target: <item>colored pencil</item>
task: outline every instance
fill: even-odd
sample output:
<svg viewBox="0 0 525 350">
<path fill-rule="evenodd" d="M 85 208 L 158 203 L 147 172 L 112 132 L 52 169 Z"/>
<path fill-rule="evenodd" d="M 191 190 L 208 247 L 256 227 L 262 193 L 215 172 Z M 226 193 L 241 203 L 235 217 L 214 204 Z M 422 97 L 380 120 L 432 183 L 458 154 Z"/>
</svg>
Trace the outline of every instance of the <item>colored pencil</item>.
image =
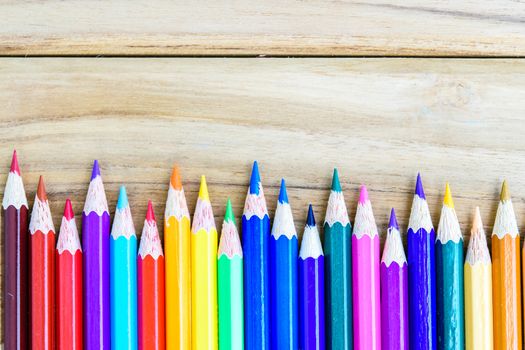
<svg viewBox="0 0 525 350">
<path fill-rule="evenodd" d="M 466 350 L 493 350 L 493 319 L 492 296 L 492 270 L 491 259 L 481 218 L 479 207 L 476 207 L 464 269 L 465 295 L 465 328 Z"/>
<path fill-rule="evenodd" d="M 83 349 L 83 285 L 82 250 L 72 207 L 70 200 L 68 198 L 65 204 L 64 213 L 57 241 L 56 254 L 56 306 L 57 350 L 79 350 Z"/>
<path fill-rule="evenodd" d="M 191 233 L 191 274 L 192 289 L 192 349 L 217 349 L 218 343 L 217 288 L 217 231 L 215 225 L 213 213 L 209 197 L 205 176 L 201 176 L 201 181 L 198 200 L 196 205 Z"/>
<path fill-rule="evenodd" d="M 140 242 L 137 259 L 137 276 L 138 286 L 137 290 L 138 298 L 138 350 L 160 350 L 165 349 L 165 264 L 162 247 L 151 200 L 149 201 Z"/>
<path fill-rule="evenodd" d="M 328 349 L 352 349 L 353 345 L 352 328 L 352 284 L 351 227 L 338 175 L 338 170 L 334 169 L 332 185 L 327 207 L 324 225 L 324 241 L 326 292 L 326 319 L 327 345 Z"/>
<path fill-rule="evenodd" d="M 84 290 L 84 345 L 87 350 L 93 350 L 110 349 L 111 342 L 110 311 L 109 251 L 110 217 L 105 193 L 98 163 L 95 159 L 91 179 L 82 216 L 82 235 Z"/>
<path fill-rule="evenodd" d="M 3 291 L 3 310 L 4 314 L 2 327 L 4 336 L 4 343 L 5 349 L 28 349 L 30 344 L 29 333 L 29 280 L 29 266 L 28 206 L 23 183 L 18 163 L 16 151 L 14 151 L 10 170 L 8 175 L 2 204 L 4 219 L 4 250 Z"/>
<path fill-rule="evenodd" d="M 418 174 L 407 234 L 408 248 L 409 306 L 409 349 L 414 350 L 433 350 L 437 348 L 436 324 L 435 256 L 434 252 L 435 240 L 435 234 L 423 188 L 420 174 Z"/>
<path fill-rule="evenodd" d="M 494 328 L 493 333 L 495 350 L 522 349 L 522 328 L 521 291 L 520 238 L 509 190 L 505 181 L 502 186 L 499 203 L 492 235 L 492 256 L 493 316 Z"/>
<path fill-rule="evenodd" d="M 113 223 L 110 240 L 110 276 L 111 320 L 111 349 L 125 349 L 132 350 L 137 349 L 137 264 L 136 260 L 137 252 L 137 239 L 129 205 L 125 186 L 121 186 Z"/>
<path fill-rule="evenodd" d="M 191 277 L 190 242 L 191 235 L 190 217 L 178 168 L 174 167 L 171 175 L 166 204 L 164 228 L 165 277 L 166 289 L 166 349 L 171 350 L 189 350 L 191 346 Z"/>
<path fill-rule="evenodd" d="M 269 287 L 269 277 L 268 262 L 269 248 L 270 222 L 257 162 L 254 162 L 248 192 L 246 198 L 242 220 L 242 237 L 244 256 L 244 296 L 245 318 L 245 345 L 247 349 L 253 350 L 270 349 L 269 332 L 270 328 Z"/>
<path fill-rule="evenodd" d="M 303 235 L 298 261 L 298 286 L 299 294 L 298 298 L 299 310 L 299 348 L 303 350 L 324 350 L 326 342 L 325 334 L 324 263 L 324 257 L 322 247 L 313 212 L 312 206 L 310 203 L 307 220 Z"/>
<path fill-rule="evenodd" d="M 54 313 L 55 303 L 55 231 L 42 175 L 39 180 L 37 192 L 34 203 L 29 227 L 31 250 L 31 307 L 31 341 L 32 349 L 55 349 L 55 317 Z"/>
<path fill-rule="evenodd" d="M 221 234 L 218 251 L 218 315 L 219 337 L 219 350 L 244 350 L 244 315 L 243 292 L 243 253 L 230 199 L 228 199 Z"/>
<path fill-rule="evenodd" d="M 381 263 L 381 316 L 382 350 L 408 350 L 408 341 L 409 337 L 408 332 L 408 268 L 407 261 L 394 209 L 392 207 Z"/>
<path fill-rule="evenodd" d="M 269 248 L 270 305 L 271 323 L 270 336 L 272 349 L 288 349 L 292 350 L 298 348 L 298 316 L 297 293 L 297 269 L 298 247 L 297 235 L 294 224 L 291 208 L 289 203 L 284 179 L 282 179 L 280 191 L 271 233 Z"/>
<path fill-rule="evenodd" d="M 463 256 L 463 239 L 456 213 L 449 185 L 447 182 L 442 210 L 435 243 L 436 271 L 436 298 L 437 336 L 439 349 L 454 350 L 463 350 L 465 345 L 464 324 L 464 284 L 463 267 L 464 263 Z"/>
<path fill-rule="evenodd" d="M 353 289 L 354 349 L 370 350 L 381 349 L 380 285 L 380 240 L 366 186 L 362 185 L 354 223 L 354 229 L 352 235 L 352 269 L 353 285 L 357 287 Z"/>
</svg>

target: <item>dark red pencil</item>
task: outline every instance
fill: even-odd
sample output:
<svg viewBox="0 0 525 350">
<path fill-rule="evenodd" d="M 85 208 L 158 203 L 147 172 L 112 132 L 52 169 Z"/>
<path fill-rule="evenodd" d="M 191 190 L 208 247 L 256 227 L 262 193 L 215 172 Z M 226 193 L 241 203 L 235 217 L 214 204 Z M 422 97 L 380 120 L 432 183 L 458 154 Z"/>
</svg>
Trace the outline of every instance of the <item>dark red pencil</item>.
<svg viewBox="0 0 525 350">
<path fill-rule="evenodd" d="M 4 315 L 3 319 L 4 339 L 4 348 L 22 350 L 29 348 L 29 310 L 28 277 L 28 205 L 15 150 L 13 156 L 10 171 L 8 176 L 2 205 L 4 217 L 4 268 L 3 281 Z"/>
<path fill-rule="evenodd" d="M 55 321 L 54 317 L 55 285 L 55 231 L 47 198 L 43 177 L 41 176 L 39 182 L 31 217 L 29 229 L 30 236 L 31 262 L 30 282 L 31 290 L 31 348 L 34 350 L 46 350 L 54 349 L 55 345 Z"/>
</svg>

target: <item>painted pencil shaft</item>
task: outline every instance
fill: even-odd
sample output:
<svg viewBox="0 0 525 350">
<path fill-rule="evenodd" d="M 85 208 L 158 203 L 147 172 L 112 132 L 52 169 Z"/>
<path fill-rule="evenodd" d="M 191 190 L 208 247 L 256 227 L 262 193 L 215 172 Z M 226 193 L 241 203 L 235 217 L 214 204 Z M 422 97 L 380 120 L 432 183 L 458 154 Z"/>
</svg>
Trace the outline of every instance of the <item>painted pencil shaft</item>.
<svg viewBox="0 0 525 350">
<path fill-rule="evenodd" d="M 137 289 L 138 303 L 138 350 L 165 350 L 165 262 L 161 243 L 151 201 L 149 201 L 137 257 L 137 279 L 138 285 Z"/>
<path fill-rule="evenodd" d="M 408 282 L 408 268 L 405 254 L 394 209 L 392 207 L 390 218 L 380 269 L 381 279 L 381 328 L 382 350 L 408 350 Z"/>
<path fill-rule="evenodd" d="M 492 303 L 492 270 L 490 262 L 487 264 L 483 264 L 471 265 L 467 262 L 464 267 L 465 289 L 465 306 L 466 330 L 465 334 L 466 340 L 466 350 L 493 350 L 493 326 Z"/>
<path fill-rule="evenodd" d="M 198 201 L 196 206 L 191 236 L 191 267 L 192 273 L 191 277 L 192 287 L 192 348 L 196 350 L 213 349 L 217 349 L 218 345 L 217 284 L 217 257 L 218 239 L 212 209 L 204 176 L 201 179 L 201 184 Z"/>
<path fill-rule="evenodd" d="M 34 204 L 29 228 L 31 245 L 31 277 L 30 281 L 31 289 L 31 345 L 32 349 L 55 349 L 55 319 L 54 315 L 55 281 L 55 232 L 45 189 L 43 178 L 40 177 L 37 193 Z"/>
<path fill-rule="evenodd" d="M 335 169 L 332 184 L 324 226 L 324 241 L 326 293 L 326 318 L 327 346 L 329 350 L 348 349 L 353 349 L 352 301 L 351 228 L 337 172 Z"/>
<path fill-rule="evenodd" d="M 409 306 L 409 349 L 414 350 L 432 350 L 437 348 L 436 309 L 435 259 L 434 247 L 435 243 L 435 235 L 423 189 L 420 176 L 418 175 L 416 190 L 412 207 L 407 236 L 408 248 Z"/>
<path fill-rule="evenodd" d="M 83 350 L 83 260 L 80 242 L 71 204 L 68 198 L 66 203 L 56 247 L 56 314 L 57 340 L 56 342 L 58 350 Z"/>
<path fill-rule="evenodd" d="M 381 329 L 380 306 L 380 243 L 376 225 L 366 187 L 362 185 L 352 236 L 352 271 L 353 285 L 359 288 L 353 288 L 353 309 L 354 331 L 354 349 L 359 350 L 366 350 L 381 349 Z"/>
<path fill-rule="evenodd" d="M 436 312 L 437 318 L 438 346 L 439 349 L 457 350 L 464 349 L 464 298 L 463 253 L 463 240 L 460 244 L 450 241 L 444 244 L 438 241 L 435 248 L 436 260 L 436 270 L 437 308 Z"/>
<path fill-rule="evenodd" d="M 381 288 L 382 326 L 381 330 L 382 334 L 382 350 L 408 350 L 408 269 L 406 261 L 400 265 L 396 262 L 392 262 L 388 267 L 385 263 L 381 263 Z"/>
<path fill-rule="evenodd" d="M 191 273 L 190 246 L 190 218 L 178 168 L 174 166 L 171 177 L 166 205 L 164 229 L 164 234 L 166 285 L 166 349 L 171 350 L 187 350 L 191 348 L 191 286 L 190 277 Z"/>
<path fill-rule="evenodd" d="M 514 238 L 509 235 L 505 235 L 502 240 L 493 235 L 492 238 L 492 259 L 493 263 L 492 272 L 493 299 L 494 345 L 494 350 L 513 349 L 522 349 L 521 305 L 520 254 L 520 240 L 519 236 Z"/>
<path fill-rule="evenodd" d="M 244 330 L 243 277 L 243 254 L 232 208 L 231 202 L 228 198 L 225 215 L 223 223 L 218 251 L 218 312 L 219 334 L 219 350 L 244 350 Z"/>
<path fill-rule="evenodd" d="M 244 256 L 244 296 L 245 318 L 245 348 L 252 350 L 270 349 L 270 313 L 269 302 L 270 298 L 269 287 L 269 271 L 268 267 L 270 222 L 256 161 L 253 167 L 249 190 L 246 198 L 242 222 L 242 237 Z"/>
<path fill-rule="evenodd" d="M 326 340 L 325 329 L 325 304 L 324 271 L 325 267 L 324 262 L 324 255 L 317 258 L 309 257 L 305 259 L 299 258 L 298 262 L 299 296 L 299 330 L 299 348 L 305 350 L 321 350 L 325 349 Z"/>
<path fill-rule="evenodd" d="M 28 206 L 15 151 L 13 158 L 4 193 L 3 203 L 4 243 L 3 299 L 4 314 L 2 326 L 4 337 L 4 345 L 6 349 L 29 349 L 29 313 L 29 261 Z"/>
<path fill-rule="evenodd" d="M 83 274 L 84 278 L 84 346 L 88 350 L 110 349 L 111 344 L 110 307 L 109 255 L 110 216 L 108 210 L 104 189 L 97 161 L 95 161 L 91 180 L 82 217 Z"/>
<path fill-rule="evenodd" d="M 219 324 L 219 350 L 240 350 L 244 349 L 244 330 L 243 285 L 243 258 L 235 255 L 231 258 L 225 255 L 221 255 L 218 260 L 218 306 L 219 316 L 218 320 Z"/>
<path fill-rule="evenodd" d="M 136 259 L 137 253 L 137 241 L 126 193 L 125 188 L 121 187 L 113 224 L 110 240 L 110 294 L 111 316 L 111 349 L 123 349 L 132 350 L 137 349 L 137 263 Z"/>
<path fill-rule="evenodd" d="M 272 349 L 288 349 L 292 350 L 298 348 L 298 320 L 297 291 L 297 271 L 298 241 L 290 205 L 288 200 L 284 178 L 282 182 L 271 234 L 269 247 L 270 305 L 271 325 L 270 336 Z"/>
<path fill-rule="evenodd" d="M 507 185 L 503 182 L 501 193 L 492 235 L 492 274 L 493 298 L 494 350 L 522 349 L 522 326 L 521 291 L 521 266 L 520 237 L 512 203 Z"/>
</svg>

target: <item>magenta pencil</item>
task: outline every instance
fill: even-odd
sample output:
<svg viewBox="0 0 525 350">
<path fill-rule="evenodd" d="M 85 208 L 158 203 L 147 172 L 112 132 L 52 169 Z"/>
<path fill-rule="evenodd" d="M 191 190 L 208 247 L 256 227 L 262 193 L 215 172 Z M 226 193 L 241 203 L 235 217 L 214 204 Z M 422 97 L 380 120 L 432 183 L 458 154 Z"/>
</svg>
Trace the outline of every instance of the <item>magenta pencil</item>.
<svg viewBox="0 0 525 350">
<path fill-rule="evenodd" d="M 368 195 L 367 188 L 362 185 L 352 236 L 352 265 L 353 289 L 354 350 L 374 350 L 381 349 L 380 287 L 380 241 L 370 201 Z"/>
<path fill-rule="evenodd" d="M 392 207 L 389 225 L 381 262 L 381 312 L 382 322 L 381 327 L 382 341 L 382 350 L 408 350 L 408 268 L 407 261 L 394 209 Z"/>
</svg>

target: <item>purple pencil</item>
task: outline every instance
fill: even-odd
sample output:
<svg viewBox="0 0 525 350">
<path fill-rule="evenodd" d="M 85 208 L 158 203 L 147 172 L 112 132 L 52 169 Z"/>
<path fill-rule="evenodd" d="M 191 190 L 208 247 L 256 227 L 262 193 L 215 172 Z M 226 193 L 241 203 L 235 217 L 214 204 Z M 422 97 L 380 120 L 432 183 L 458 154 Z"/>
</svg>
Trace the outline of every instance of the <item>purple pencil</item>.
<svg viewBox="0 0 525 350">
<path fill-rule="evenodd" d="M 325 335 L 324 289 L 324 256 L 321 243 L 315 221 L 312 206 L 311 204 L 309 208 L 307 221 L 304 232 L 298 260 L 299 302 L 299 349 L 304 350 L 325 350 Z"/>
<path fill-rule="evenodd" d="M 84 277 L 84 348 L 88 350 L 95 350 L 110 349 L 110 329 L 109 254 L 110 218 L 103 184 L 99 168 L 98 161 L 95 160 L 88 191 L 82 216 L 83 269 Z"/>
<path fill-rule="evenodd" d="M 381 282 L 381 328 L 382 350 L 408 350 L 408 271 L 407 262 L 394 209 L 392 207 L 390 218 L 390 222 L 387 232 L 387 236 L 383 252 L 380 270 Z"/>
</svg>

